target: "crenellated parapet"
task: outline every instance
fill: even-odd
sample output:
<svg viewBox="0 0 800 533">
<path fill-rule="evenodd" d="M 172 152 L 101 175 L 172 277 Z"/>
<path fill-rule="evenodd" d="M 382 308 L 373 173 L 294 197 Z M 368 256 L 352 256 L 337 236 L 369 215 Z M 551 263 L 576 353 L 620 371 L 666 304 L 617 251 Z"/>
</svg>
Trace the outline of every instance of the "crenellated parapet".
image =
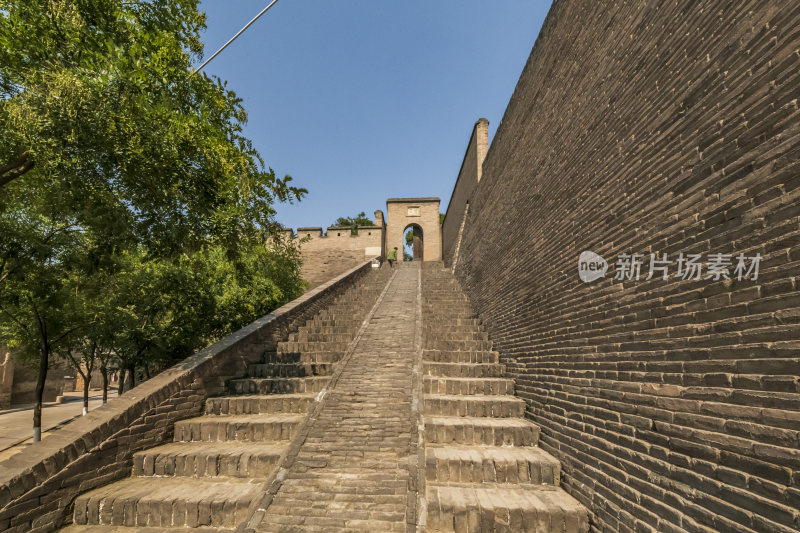
<svg viewBox="0 0 800 533">
<path fill-rule="evenodd" d="M 285 235 L 300 241 L 300 247 L 304 257 L 315 252 L 346 252 L 363 251 L 363 257 L 383 257 L 384 225 L 383 211 L 378 210 L 374 212 L 376 224 L 370 225 L 358 226 L 354 233 L 352 226 L 330 226 L 326 228 L 318 227 L 298 227 L 296 231 L 287 227 L 283 231 Z"/>
</svg>

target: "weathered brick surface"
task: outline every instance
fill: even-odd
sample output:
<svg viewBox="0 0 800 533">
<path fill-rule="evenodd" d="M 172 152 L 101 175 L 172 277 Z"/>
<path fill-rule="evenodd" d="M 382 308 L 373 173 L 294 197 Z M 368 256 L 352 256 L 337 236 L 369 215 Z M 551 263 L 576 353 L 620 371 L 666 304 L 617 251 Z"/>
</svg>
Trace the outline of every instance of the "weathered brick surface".
<svg viewBox="0 0 800 533">
<path fill-rule="evenodd" d="M 152 448 L 172 438 L 176 422 L 199 415 L 207 397 L 224 394 L 226 381 L 246 374 L 248 365 L 259 361 L 265 351 L 275 351 L 278 344 L 355 284 L 371 269 L 369 263 L 364 264 L 334 279 L 182 362 L 60 430 L 0 464 L 0 532 L 54 531 L 68 520 L 71 506 L 79 494 L 130 476 L 136 452 Z M 214 431 L 222 431 L 221 427 L 205 428 L 186 422 L 178 425 L 200 440 L 215 441 Z M 281 430 L 289 436 L 291 424 L 281 422 Z M 242 520 L 248 510 L 244 508 L 235 515 Z M 234 421 L 223 429 L 236 432 Z M 231 418 L 249 416 L 241 413 Z"/>
<path fill-rule="evenodd" d="M 299 240 L 302 260 L 301 275 L 313 288 L 352 268 L 373 257 L 380 257 L 384 255 L 383 248 L 385 228 L 383 211 L 378 210 L 374 212 L 374 226 L 359 226 L 357 234 L 352 236 L 350 227 L 331 226 L 323 233 L 322 227 L 308 228 L 298 228 L 296 235 L 290 227 L 283 230 L 285 237 Z"/>
<path fill-rule="evenodd" d="M 312 414 L 307 433 L 294 461 L 287 469 L 284 480 L 254 530 L 261 532 L 283 531 L 376 532 L 408 531 L 409 490 L 413 484 L 409 458 L 412 454 L 413 402 L 412 374 L 415 352 L 412 340 L 418 327 L 416 307 L 419 268 L 413 263 L 396 269 L 373 313 L 367 317 L 361 334 L 328 390 L 318 415 Z"/>
<path fill-rule="evenodd" d="M 590 509 L 595 531 L 795 531 L 800 529 L 800 350 L 800 294 L 797 289 L 800 260 L 800 4 L 789 0 L 665 2 L 555 0 L 484 163 L 482 180 L 472 195 L 455 272 L 483 321 L 531 417 L 541 428 L 540 446 L 562 460 L 562 486 Z M 674 260 L 679 253 L 761 253 L 761 271 L 757 281 L 670 280 L 613 281 L 613 264 L 619 253 L 668 253 Z M 593 250 L 612 262 L 607 278 L 584 285 L 577 276 L 578 255 L 584 250 Z"/>
</svg>

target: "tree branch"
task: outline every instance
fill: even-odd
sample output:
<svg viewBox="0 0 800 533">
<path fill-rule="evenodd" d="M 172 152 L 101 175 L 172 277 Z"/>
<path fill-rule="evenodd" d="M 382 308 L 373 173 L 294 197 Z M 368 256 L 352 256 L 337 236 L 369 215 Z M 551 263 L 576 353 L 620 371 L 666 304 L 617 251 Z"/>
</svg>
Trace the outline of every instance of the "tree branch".
<svg viewBox="0 0 800 533">
<path fill-rule="evenodd" d="M 23 331 L 28 331 L 28 326 L 20 321 L 18 318 L 13 315 L 0 304 L 0 310 L 4 313 L 13 321 L 23 329 Z"/>
<path fill-rule="evenodd" d="M 74 358 L 72 352 L 69 348 L 65 353 L 72 365 L 85 381 L 87 378 L 80 366 L 80 362 Z M 88 371 L 91 372 L 91 370 Z"/>
<path fill-rule="evenodd" d="M 87 327 L 93 324 L 93 322 L 86 324 L 81 324 L 69 329 L 62 334 L 51 342 L 51 346 L 56 344 L 72 333 L 84 327 Z"/>
<path fill-rule="evenodd" d="M 26 151 L 18 158 L 1 167 L 0 168 L 0 188 L 4 187 L 4 186 L 28 172 L 34 167 L 34 162 L 29 153 Z"/>
</svg>

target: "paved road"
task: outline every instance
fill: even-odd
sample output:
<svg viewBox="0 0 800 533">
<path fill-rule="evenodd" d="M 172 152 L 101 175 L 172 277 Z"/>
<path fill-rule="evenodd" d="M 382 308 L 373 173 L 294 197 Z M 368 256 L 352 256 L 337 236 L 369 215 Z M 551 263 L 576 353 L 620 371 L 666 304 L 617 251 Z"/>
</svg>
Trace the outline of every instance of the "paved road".
<svg viewBox="0 0 800 533">
<path fill-rule="evenodd" d="M 20 451 L 31 444 L 33 408 L 32 405 L 0 412 L 0 461 Z M 42 416 L 43 428 L 45 432 L 82 413 L 82 392 L 66 392 L 67 403 L 62 404 L 50 403 L 44 405 Z M 89 409 L 91 410 L 102 404 L 102 393 L 98 391 L 90 391 L 90 398 Z M 109 398 L 116 398 L 116 392 L 109 391 Z M 9 448 L 24 439 L 29 439 L 20 445 Z"/>
</svg>

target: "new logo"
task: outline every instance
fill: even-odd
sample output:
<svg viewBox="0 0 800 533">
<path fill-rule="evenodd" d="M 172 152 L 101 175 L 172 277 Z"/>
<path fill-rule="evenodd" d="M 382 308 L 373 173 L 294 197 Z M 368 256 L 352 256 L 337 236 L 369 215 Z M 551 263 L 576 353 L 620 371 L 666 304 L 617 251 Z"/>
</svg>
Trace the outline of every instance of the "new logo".
<svg viewBox="0 0 800 533">
<path fill-rule="evenodd" d="M 579 276 L 582 281 L 586 283 L 589 283 L 605 276 L 605 274 L 608 269 L 608 264 L 603 257 L 591 251 L 583 251 L 579 257 Z"/>
</svg>

